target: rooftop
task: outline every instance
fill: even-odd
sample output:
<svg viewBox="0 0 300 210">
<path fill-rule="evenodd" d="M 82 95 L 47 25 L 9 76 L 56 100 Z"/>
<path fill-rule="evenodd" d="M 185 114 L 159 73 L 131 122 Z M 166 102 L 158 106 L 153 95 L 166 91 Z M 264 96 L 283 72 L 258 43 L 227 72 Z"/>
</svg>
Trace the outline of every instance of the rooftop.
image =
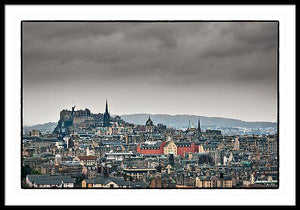
<svg viewBox="0 0 300 210">
<path fill-rule="evenodd" d="M 97 156 L 79 156 L 78 158 L 81 160 L 97 160 Z"/>
</svg>

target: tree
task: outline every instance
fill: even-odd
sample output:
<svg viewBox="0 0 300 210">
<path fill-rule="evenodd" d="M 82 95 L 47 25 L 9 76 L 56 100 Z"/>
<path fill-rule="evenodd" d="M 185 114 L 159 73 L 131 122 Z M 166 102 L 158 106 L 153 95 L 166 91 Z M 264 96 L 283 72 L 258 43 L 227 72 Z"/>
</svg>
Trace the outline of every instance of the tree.
<svg viewBox="0 0 300 210">
<path fill-rule="evenodd" d="M 32 169 L 31 174 L 36 175 L 38 175 L 43 174 L 38 170 L 33 170 Z"/>
<path fill-rule="evenodd" d="M 25 165 L 24 167 L 23 165 L 21 172 L 21 177 L 23 178 L 27 178 L 25 177 L 29 174 L 31 174 L 32 170 L 32 169 L 29 165 Z"/>
<path fill-rule="evenodd" d="M 81 184 L 82 182 L 85 178 L 85 176 L 83 175 L 80 176 L 75 178 L 75 180 L 77 184 Z"/>
</svg>

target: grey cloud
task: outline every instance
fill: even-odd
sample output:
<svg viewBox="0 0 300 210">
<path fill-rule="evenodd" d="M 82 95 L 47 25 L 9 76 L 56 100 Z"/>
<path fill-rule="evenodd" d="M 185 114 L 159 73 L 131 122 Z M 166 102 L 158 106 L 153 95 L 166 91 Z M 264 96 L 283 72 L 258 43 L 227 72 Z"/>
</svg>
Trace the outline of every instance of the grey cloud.
<svg viewBox="0 0 300 210">
<path fill-rule="evenodd" d="M 213 41 L 208 44 L 210 44 L 204 51 L 200 53 L 200 56 L 209 57 L 218 57 L 218 58 L 234 56 L 240 56 L 245 54 L 256 53 L 273 50 L 276 51 L 277 43 L 277 23 L 256 22 L 252 23 L 246 23 L 243 22 L 239 23 L 229 23 L 227 27 L 220 30 L 217 37 L 214 37 Z"/>
<path fill-rule="evenodd" d="M 86 37 L 90 37 L 102 35 L 103 36 L 107 36 L 114 33 L 119 29 L 123 27 L 123 26 L 116 23 L 109 22 L 105 22 L 101 23 L 101 25 L 97 22 L 24 22 L 23 24 L 24 36 L 49 40 L 59 40 L 63 41 L 76 39 Z M 115 24 L 119 25 L 116 28 Z"/>
<path fill-rule="evenodd" d="M 241 92 L 251 90 L 251 94 L 256 95 L 267 104 L 276 98 L 277 40 L 277 23 L 233 22 L 165 23 L 111 23 L 34 23 L 26 22 L 23 26 L 23 33 L 24 89 L 26 95 L 41 94 L 42 89 L 46 88 L 50 95 L 55 93 L 57 97 L 63 98 L 63 95 L 73 96 L 71 90 L 86 97 L 90 96 L 95 92 L 99 95 L 111 94 L 116 95 L 121 91 L 124 95 L 118 95 L 122 99 L 126 98 L 123 91 L 127 90 L 135 93 L 138 100 L 149 100 L 150 95 L 154 99 L 167 97 L 171 103 L 176 103 L 177 93 L 180 93 L 183 98 L 200 94 L 209 101 L 216 101 L 219 96 L 225 101 L 225 96 L 218 95 L 218 91 L 229 90 L 237 99 Z M 24 100 L 28 108 L 34 102 Z M 270 94 L 265 97 L 263 89 Z M 148 103 L 149 109 L 155 104 Z M 178 106 L 178 113 L 182 112 Z"/>
</svg>

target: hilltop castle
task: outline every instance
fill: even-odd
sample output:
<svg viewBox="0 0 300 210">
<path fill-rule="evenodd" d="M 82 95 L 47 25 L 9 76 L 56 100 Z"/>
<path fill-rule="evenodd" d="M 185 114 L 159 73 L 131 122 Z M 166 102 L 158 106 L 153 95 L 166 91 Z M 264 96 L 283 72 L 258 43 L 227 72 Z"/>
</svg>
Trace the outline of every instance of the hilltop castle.
<svg viewBox="0 0 300 210">
<path fill-rule="evenodd" d="M 78 110 L 74 111 L 76 106 L 73 106 L 71 110 L 69 110 L 65 109 L 60 112 L 60 118 L 56 127 L 53 132 L 54 133 L 62 135 L 67 135 L 77 131 L 79 128 L 89 130 L 96 127 L 110 127 L 112 122 L 113 123 L 123 124 L 124 122 L 119 116 L 111 117 L 108 111 L 108 104 L 106 100 L 106 105 L 104 114 L 100 113 L 96 114 L 90 113 L 92 112 L 88 109 L 82 110 Z"/>
</svg>

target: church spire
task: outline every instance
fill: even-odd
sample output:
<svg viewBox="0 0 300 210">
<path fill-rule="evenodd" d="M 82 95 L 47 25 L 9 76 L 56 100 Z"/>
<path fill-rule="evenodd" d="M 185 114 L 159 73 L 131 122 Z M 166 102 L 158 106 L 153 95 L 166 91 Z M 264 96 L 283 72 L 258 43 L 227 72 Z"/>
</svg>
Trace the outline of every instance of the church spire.
<svg viewBox="0 0 300 210">
<path fill-rule="evenodd" d="M 201 135 L 201 132 L 200 119 L 198 119 L 198 137 L 202 136 Z"/>
<path fill-rule="evenodd" d="M 108 113 L 108 107 L 107 98 L 106 100 L 106 105 L 105 112 Z"/>
<path fill-rule="evenodd" d="M 106 103 L 105 112 L 103 118 L 103 127 L 109 127 L 110 125 L 110 116 L 108 110 L 108 105 L 107 100 L 106 98 Z"/>
</svg>

